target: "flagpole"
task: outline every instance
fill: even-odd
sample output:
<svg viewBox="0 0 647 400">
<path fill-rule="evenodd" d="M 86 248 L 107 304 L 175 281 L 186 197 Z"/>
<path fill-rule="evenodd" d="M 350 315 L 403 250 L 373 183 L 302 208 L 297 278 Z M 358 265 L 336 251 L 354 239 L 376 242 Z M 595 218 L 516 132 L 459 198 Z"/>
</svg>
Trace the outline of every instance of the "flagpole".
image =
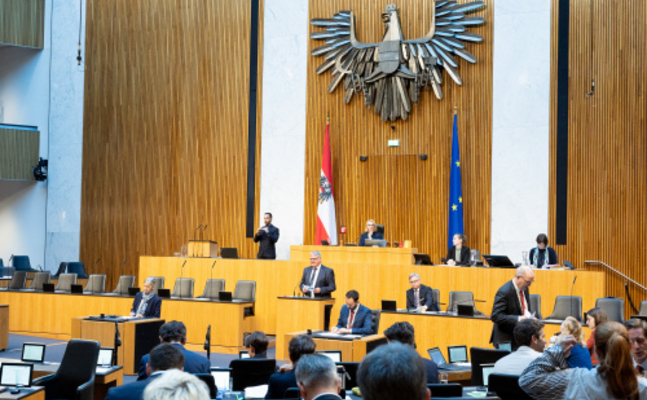
<svg viewBox="0 0 647 400">
<path fill-rule="evenodd" d="M 454 105 L 453 111 L 454 109 L 454 115 L 457 115 L 457 111 L 458 109 L 457 105 Z"/>
</svg>

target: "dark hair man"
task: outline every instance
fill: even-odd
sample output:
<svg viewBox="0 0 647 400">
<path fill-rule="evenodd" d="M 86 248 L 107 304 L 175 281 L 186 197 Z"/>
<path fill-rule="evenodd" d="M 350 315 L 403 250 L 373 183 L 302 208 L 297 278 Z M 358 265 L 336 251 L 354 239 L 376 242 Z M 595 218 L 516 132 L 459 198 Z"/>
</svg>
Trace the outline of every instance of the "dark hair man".
<svg viewBox="0 0 647 400">
<path fill-rule="evenodd" d="M 268 383 L 268 390 L 265 399 L 283 399 L 286 389 L 293 387 L 297 387 L 297 383 L 295 374 L 295 370 L 301 357 L 306 354 L 314 354 L 316 347 L 315 343 L 309 335 L 300 335 L 291 339 L 289 343 L 289 357 L 292 363 L 292 368 L 280 369 L 285 372 L 277 372 L 271 376 Z"/>
<path fill-rule="evenodd" d="M 260 331 L 256 331 L 246 337 L 244 341 L 244 344 L 248 352 L 251 359 L 267 359 L 267 349 L 269 345 L 269 341 L 265 333 Z"/>
<path fill-rule="evenodd" d="M 346 293 L 346 304 L 340 309 L 340 315 L 337 326 L 334 327 L 330 330 L 334 333 L 345 333 L 367 335 L 373 333 L 372 326 L 372 315 L 371 310 L 359 303 L 359 294 L 356 290 L 351 290 Z"/>
<path fill-rule="evenodd" d="M 254 236 L 254 242 L 260 242 L 258 255 L 257 256 L 258 259 L 276 259 L 276 254 L 275 245 L 279 238 L 279 229 L 272 225 L 272 214 L 267 211 L 264 215 L 264 226 L 259 228 Z"/>
<path fill-rule="evenodd" d="M 518 375 L 533 361 L 542 355 L 546 346 L 546 339 L 543 329 L 544 323 L 534 319 L 527 319 L 519 321 L 514 329 L 514 337 L 518 347 L 517 351 L 498 360 L 495 364 L 493 372 L 514 375 Z"/>
<path fill-rule="evenodd" d="M 397 322 L 387 329 L 384 333 L 389 343 L 398 342 L 409 346 L 414 349 L 416 348 L 414 327 L 410 323 L 405 321 L 406 322 Z M 422 357 L 418 355 L 421 359 L 425 367 L 427 383 L 440 383 L 437 364 L 433 361 Z"/>
</svg>

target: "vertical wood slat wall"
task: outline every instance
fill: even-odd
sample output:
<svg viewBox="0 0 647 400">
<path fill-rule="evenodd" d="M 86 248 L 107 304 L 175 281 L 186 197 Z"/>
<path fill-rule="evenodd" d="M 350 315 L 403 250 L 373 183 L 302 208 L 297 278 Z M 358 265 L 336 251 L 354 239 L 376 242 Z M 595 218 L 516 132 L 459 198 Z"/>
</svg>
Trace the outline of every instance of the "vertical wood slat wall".
<svg viewBox="0 0 647 400">
<path fill-rule="evenodd" d="M 366 219 L 372 218 L 385 225 L 386 239 L 390 242 L 410 239 L 420 252 L 428 253 L 436 263 L 447 254 L 449 179 L 454 104 L 458 107 L 458 127 L 461 156 L 465 230 L 468 240 L 467 245 L 487 254 L 490 248 L 492 99 L 493 1 L 485 1 L 487 6 L 468 15 L 485 17 L 486 23 L 469 31 L 483 35 L 484 42 L 467 44 L 467 49 L 477 57 L 477 64 L 471 64 L 457 57 L 463 85 L 458 87 L 445 72 L 442 87 L 444 98 L 439 102 L 430 90 L 422 92 L 407 121 L 383 123 L 374 110 L 365 108 L 363 97 L 355 95 L 348 106 L 343 102 L 344 92 L 341 84 L 332 95 L 327 92 L 331 74 L 316 75 L 315 70 L 324 60 L 309 56 L 308 65 L 304 244 L 313 244 L 316 223 L 318 191 L 326 116 L 330 113 L 330 136 L 333 171 L 333 182 L 338 226 L 348 226 L 348 234 L 338 236 L 345 242 L 357 243 L 359 235 L 364 232 Z M 381 40 L 384 30 L 381 15 L 392 1 L 338 0 L 327 1 L 309 0 L 309 18 L 331 18 L 337 11 L 352 9 L 356 16 L 358 41 L 375 43 Z M 404 39 L 422 37 L 430 29 L 433 1 L 403 0 L 397 3 Z M 387 139 L 400 139 L 400 147 L 387 148 Z M 309 39 L 309 51 L 324 43 Z M 421 161 L 417 154 L 428 154 L 428 161 Z M 360 155 L 369 156 L 366 162 L 359 162 Z M 320 30 L 310 24 L 309 32 Z"/>
<path fill-rule="evenodd" d="M 644 62 L 647 57 L 647 3 L 643 0 L 579 0 L 570 2 L 569 83 L 567 244 L 554 246 L 561 260 L 570 260 L 576 267 L 584 267 L 584 260 L 600 260 L 612 266 L 647 287 L 647 271 L 644 258 L 647 253 L 647 144 L 647 69 Z M 552 0 L 552 7 L 551 85 L 550 204 L 549 227 L 550 239 L 555 237 L 556 140 L 557 134 L 557 57 L 559 0 Z M 624 281 L 607 272 L 606 277 L 606 295 L 625 298 Z M 647 293 L 630 285 L 630 295 L 638 307 L 641 300 L 647 299 Z M 586 93 L 591 90 L 591 78 L 595 78 L 595 94 L 587 98 Z M 629 305 L 625 300 L 625 316 L 633 315 Z"/>
<path fill-rule="evenodd" d="M 120 274 L 138 275 L 139 255 L 171 256 L 192 238 L 197 225 L 208 224 L 204 238 L 216 240 L 221 247 L 237 247 L 242 257 L 254 257 L 256 246 L 245 235 L 246 208 L 251 1 L 234 0 L 116 0 L 112 1 L 88 0 L 87 7 L 83 174 L 80 259 L 89 267 L 101 256 L 102 262 L 89 273 L 108 273 L 107 289 L 112 290 Z M 256 162 L 256 211 L 259 204 L 263 0 L 260 1 Z"/>
<path fill-rule="evenodd" d="M 0 180 L 18 180 L 35 181 L 33 173 L 33 167 L 37 165 L 39 161 L 39 154 L 40 132 L 33 130 L 12 129 L 0 128 Z"/>
<path fill-rule="evenodd" d="M 44 44 L 45 0 L 0 0 L 0 43 L 19 46 L 38 48 L 43 48 Z"/>
</svg>

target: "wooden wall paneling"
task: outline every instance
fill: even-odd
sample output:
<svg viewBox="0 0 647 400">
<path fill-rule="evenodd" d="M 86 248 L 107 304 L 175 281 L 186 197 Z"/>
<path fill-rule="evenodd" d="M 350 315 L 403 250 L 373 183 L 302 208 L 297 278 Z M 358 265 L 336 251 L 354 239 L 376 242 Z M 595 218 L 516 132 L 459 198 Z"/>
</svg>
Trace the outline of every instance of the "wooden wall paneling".
<svg viewBox="0 0 647 400">
<path fill-rule="evenodd" d="M 40 132 L 35 130 L 28 130 L 0 128 L 0 180 L 20 180 L 35 181 L 33 174 L 33 167 L 37 165 L 39 161 L 39 146 Z"/>
<path fill-rule="evenodd" d="M 24 47 L 43 48 L 44 42 L 45 0 L 0 0 L 0 43 Z"/>
<path fill-rule="evenodd" d="M 139 255 L 171 255 L 193 238 L 197 225 L 209 225 L 203 237 L 217 241 L 221 247 L 237 247 L 242 257 L 254 257 L 257 247 L 252 240 L 245 237 L 246 174 L 247 169 L 250 35 L 251 2 L 189 0 L 104 1 L 90 0 L 87 6 L 84 152 L 80 259 L 88 265 L 103 257 L 95 272 L 108 274 L 107 286 L 111 291 L 121 274 L 138 275 Z M 261 0 L 259 39 L 259 79 L 257 107 L 256 178 L 256 210 L 259 204 L 260 182 L 262 39 L 262 10 L 265 3 Z"/>
<path fill-rule="evenodd" d="M 641 256 L 647 252 L 647 209 L 643 199 L 647 193 L 647 100 L 647 71 L 644 67 L 644 60 L 647 53 L 647 3 L 640 0 L 617 1 L 609 0 L 570 1 L 569 74 L 569 140 L 567 245 L 554 246 L 561 260 L 567 259 L 580 268 L 586 260 L 601 260 L 647 287 L 647 273 Z M 549 236 L 555 237 L 555 217 L 557 88 L 556 79 L 551 79 L 550 199 Z M 557 73 L 558 14 L 559 0 L 552 0 L 551 72 L 555 77 Z M 608 272 L 605 277 L 605 295 L 625 298 L 624 280 Z M 647 293 L 630 285 L 630 293 L 638 308 L 641 300 L 647 299 Z M 590 97 L 585 94 L 591 90 L 591 79 L 595 79 L 595 94 Z M 634 314 L 625 300 L 625 317 Z M 591 267 L 595 270 L 604 270 L 599 267 Z"/>
<path fill-rule="evenodd" d="M 472 31 L 485 37 L 483 43 L 469 44 L 467 49 L 479 59 L 476 65 L 459 60 L 459 71 L 463 79 L 463 86 L 458 86 L 445 74 L 443 85 L 444 99 L 439 102 L 430 90 L 423 92 L 407 121 L 382 123 L 372 109 L 365 109 L 363 98 L 355 96 L 349 105 L 344 104 L 344 92 L 339 88 L 332 94 L 328 94 L 329 74 L 316 75 L 315 71 L 323 59 L 309 56 L 307 110 L 304 244 L 314 244 L 318 190 L 326 117 L 330 113 L 330 134 L 334 192 L 338 226 L 347 226 L 348 234 L 339 236 L 342 241 L 356 243 L 369 217 L 386 226 L 386 237 L 390 242 L 411 239 L 414 246 L 437 261 L 447 253 L 449 178 L 454 104 L 458 107 L 465 228 L 469 246 L 487 254 L 490 249 L 492 92 L 493 1 L 486 1 L 486 6 L 473 14 L 485 17 L 486 23 Z M 356 15 L 358 40 L 365 42 L 380 42 L 384 28 L 380 15 L 391 1 L 334 0 L 327 2 L 311 0 L 309 4 L 309 18 L 329 18 L 339 10 L 353 9 Z M 397 3 L 404 38 L 415 38 L 429 32 L 433 2 L 417 0 L 404 0 Z M 387 148 L 387 139 L 400 139 L 400 147 Z M 309 40 L 309 50 L 321 45 L 319 41 Z M 417 154 L 428 154 L 428 161 L 419 160 Z M 369 156 L 366 162 L 359 162 L 360 155 Z M 309 32 L 319 30 L 310 25 Z"/>
</svg>

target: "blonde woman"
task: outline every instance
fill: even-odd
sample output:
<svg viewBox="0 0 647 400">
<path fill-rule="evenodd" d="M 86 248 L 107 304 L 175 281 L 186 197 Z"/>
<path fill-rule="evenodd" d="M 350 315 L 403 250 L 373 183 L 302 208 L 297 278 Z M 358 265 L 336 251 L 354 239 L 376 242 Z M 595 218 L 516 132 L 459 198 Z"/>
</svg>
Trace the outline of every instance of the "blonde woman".
<svg viewBox="0 0 647 400">
<path fill-rule="evenodd" d="M 373 219 L 369 219 L 366 224 L 365 232 L 360 236 L 359 246 L 366 246 L 365 241 L 368 240 L 380 240 L 384 239 L 383 235 L 379 232 L 377 232 L 377 225 Z"/>
<path fill-rule="evenodd" d="M 587 348 L 585 337 L 585 335 L 582 329 L 582 326 L 574 317 L 568 316 L 561 325 L 560 334 L 558 341 L 560 341 L 567 337 L 571 337 L 575 339 L 576 343 L 571 350 L 570 355 L 567 360 L 568 366 L 571 368 L 583 368 L 592 369 L 592 364 L 590 354 Z"/>
</svg>

